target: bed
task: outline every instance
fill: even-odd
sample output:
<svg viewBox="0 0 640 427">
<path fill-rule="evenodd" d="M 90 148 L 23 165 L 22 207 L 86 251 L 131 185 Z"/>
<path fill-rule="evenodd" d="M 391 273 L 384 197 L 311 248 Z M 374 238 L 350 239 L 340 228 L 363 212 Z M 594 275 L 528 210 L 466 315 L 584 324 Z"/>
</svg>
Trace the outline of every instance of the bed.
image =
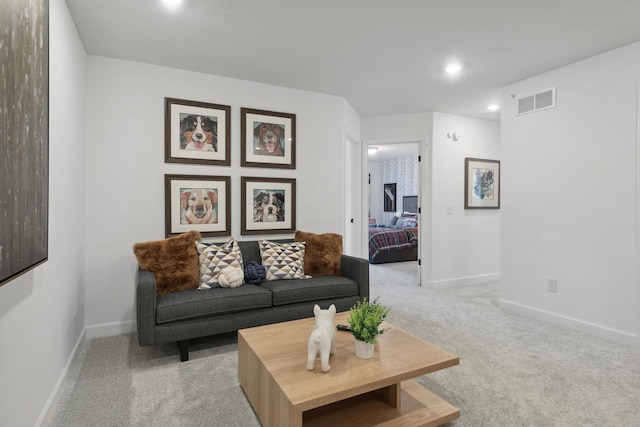
<svg viewBox="0 0 640 427">
<path fill-rule="evenodd" d="M 418 228 L 398 226 L 392 228 L 384 226 L 371 226 L 369 229 L 369 263 L 374 264 L 407 261 L 414 261 L 418 259 Z"/>
<path fill-rule="evenodd" d="M 417 196 L 403 196 L 403 211 L 397 215 L 395 215 L 387 225 L 369 224 L 369 263 L 376 264 L 406 261 L 414 261 L 418 259 L 418 212 L 419 212 Z"/>
</svg>

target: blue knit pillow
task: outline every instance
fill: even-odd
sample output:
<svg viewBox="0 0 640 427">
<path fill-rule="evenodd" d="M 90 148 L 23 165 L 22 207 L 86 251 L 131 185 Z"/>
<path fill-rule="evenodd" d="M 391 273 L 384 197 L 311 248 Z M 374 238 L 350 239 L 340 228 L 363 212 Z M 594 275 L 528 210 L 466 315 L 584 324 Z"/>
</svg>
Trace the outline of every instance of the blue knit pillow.
<svg viewBox="0 0 640 427">
<path fill-rule="evenodd" d="M 245 283 L 256 285 L 261 284 L 265 280 L 266 276 L 266 271 L 264 267 L 259 263 L 255 261 L 251 261 L 245 265 L 245 278 L 244 276 Z"/>
</svg>

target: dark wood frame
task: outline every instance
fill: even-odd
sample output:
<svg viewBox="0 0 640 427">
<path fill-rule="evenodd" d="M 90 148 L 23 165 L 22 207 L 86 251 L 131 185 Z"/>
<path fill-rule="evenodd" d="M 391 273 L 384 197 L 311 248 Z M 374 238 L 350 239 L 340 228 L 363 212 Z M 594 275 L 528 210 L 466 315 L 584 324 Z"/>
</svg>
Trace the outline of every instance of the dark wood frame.
<svg viewBox="0 0 640 427">
<path fill-rule="evenodd" d="M 229 236 L 231 233 L 231 201 L 230 184 L 231 180 L 229 176 L 178 175 L 173 175 L 167 174 L 165 177 L 165 235 L 168 236 L 179 234 L 191 230 L 198 230 L 203 237 Z M 216 227 L 209 224 L 186 224 L 180 223 L 178 227 L 174 228 L 174 216 L 175 210 L 172 209 L 172 203 L 175 197 L 181 194 L 172 194 L 172 183 L 175 181 L 193 181 L 197 189 L 197 182 L 208 181 L 213 181 L 222 182 L 224 187 L 224 200 L 223 204 L 218 201 L 217 205 L 218 213 L 218 218 L 223 217 Z M 224 208 L 224 212 L 220 213 L 222 208 Z M 222 228 L 213 230 L 211 228 Z M 180 216 L 181 212 L 176 213 Z"/>
<path fill-rule="evenodd" d="M 241 108 L 241 166 L 246 167 L 260 167 L 271 168 L 296 169 L 296 115 L 294 114 L 277 112 L 246 108 Z M 277 122 L 285 127 L 285 142 L 288 142 L 288 146 L 283 147 L 285 155 L 284 158 L 267 156 L 260 156 L 253 154 L 254 146 L 253 123 L 250 130 L 246 128 L 250 125 L 247 119 L 249 115 L 265 116 L 274 118 L 273 122 Z M 290 126 L 290 141 L 286 141 L 287 126 Z"/>
<path fill-rule="evenodd" d="M 248 235 L 273 234 L 284 234 L 294 232 L 296 228 L 296 180 L 287 178 L 269 178 L 241 177 L 241 235 Z M 271 184 L 278 188 L 278 184 L 282 184 L 290 187 L 291 194 L 289 200 L 289 205 L 287 205 L 285 200 L 286 213 L 289 217 L 289 221 L 284 221 L 284 228 L 280 227 L 271 228 L 263 227 L 251 227 L 247 219 L 250 215 L 251 219 L 255 216 L 254 210 L 253 194 L 249 194 L 248 187 L 250 183 L 260 183 Z M 281 222 L 263 223 L 266 224 L 278 224 Z M 287 197 L 285 192 L 285 198 Z"/>
<path fill-rule="evenodd" d="M 472 158 L 465 158 L 465 170 L 464 209 L 500 209 L 500 183 L 501 179 L 500 168 L 500 161 L 496 160 Z M 489 201 L 481 200 L 474 198 L 473 172 L 471 171 L 482 167 L 492 170 L 493 179 L 492 184 L 493 196 Z"/>
<path fill-rule="evenodd" d="M 225 166 L 230 166 L 231 140 L 231 110 L 230 106 L 171 98 L 165 98 L 165 113 L 165 162 L 170 163 L 178 163 L 201 164 Z M 172 115 L 172 107 L 179 107 L 186 112 L 214 117 L 218 120 L 218 151 L 214 152 L 196 151 L 185 150 L 180 147 L 176 147 L 176 143 L 180 142 L 175 140 L 175 135 L 180 133 L 179 126 L 179 118 L 177 121 Z M 224 124 L 224 134 L 220 138 L 221 130 L 221 124 Z"/>
<path fill-rule="evenodd" d="M 0 81 L 4 82 L 2 97 L 7 107 L 0 112 L 1 134 L 0 151 L 0 209 L 4 215 L 0 223 L 0 286 L 5 284 L 42 264 L 48 260 L 49 186 L 49 0 L 35 1 L 10 1 L 8 6 L 0 5 L 0 24 L 4 26 L 2 34 L 13 39 L 0 41 L 4 49 L 9 49 L 9 55 L 3 55 L 0 65 Z M 25 129 L 24 123 L 31 124 Z M 10 107 L 19 104 L 19 108 Z"/>
</svg>

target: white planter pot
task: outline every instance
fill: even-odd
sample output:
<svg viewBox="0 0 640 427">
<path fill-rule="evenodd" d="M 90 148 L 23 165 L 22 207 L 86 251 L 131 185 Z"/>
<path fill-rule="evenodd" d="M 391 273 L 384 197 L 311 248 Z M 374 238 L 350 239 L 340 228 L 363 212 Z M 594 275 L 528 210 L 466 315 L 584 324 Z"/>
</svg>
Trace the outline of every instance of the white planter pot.
<svg viewBox="0 0 640 427">
<path fill-rule="evenodd" d="M 358 358 L 369 359 L 373 357 L 374 353 L 374 344 L 367 343 L 363 341 L 355 339 L 355 353 Z"/>
</svg>

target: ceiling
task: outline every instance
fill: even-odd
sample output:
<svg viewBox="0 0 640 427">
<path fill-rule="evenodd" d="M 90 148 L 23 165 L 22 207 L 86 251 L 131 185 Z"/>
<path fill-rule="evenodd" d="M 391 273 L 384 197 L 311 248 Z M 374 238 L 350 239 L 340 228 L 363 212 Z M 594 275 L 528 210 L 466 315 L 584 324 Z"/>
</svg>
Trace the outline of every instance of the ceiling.
<svg viewBox="0 0 640 427">
<path fill-rule="evenodd" d="M 434 111 L 497 120 L 500 113 L 487 111 L 487 104 L 499 102 L 499 88 L 630 43 L 640 40 L 640 0 L 251 0 L 184 0 L 181 7 L 172 10 L 156 0 L 66 0 L 87 53 L 340 96 L 345 98 L 361 117 Z M 455 58 L 466 64 L 463 74 L 455 79 L 447 77 L 443 71 L 445 62 Z"/>
</svg>

